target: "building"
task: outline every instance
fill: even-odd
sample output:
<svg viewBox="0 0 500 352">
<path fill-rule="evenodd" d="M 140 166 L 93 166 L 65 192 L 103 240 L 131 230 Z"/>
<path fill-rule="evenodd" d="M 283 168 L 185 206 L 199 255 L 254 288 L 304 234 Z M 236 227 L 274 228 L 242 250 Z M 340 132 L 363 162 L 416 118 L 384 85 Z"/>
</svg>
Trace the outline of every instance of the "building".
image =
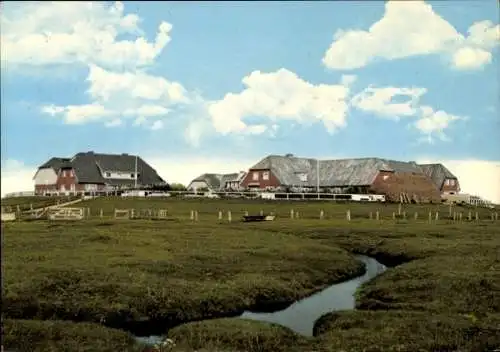
<svg viewBox="0 0 500 352">
<path fill-rule="evenodd" d="M 101 154 L 90 151 L 77 154 L 71 158 L 54 157 L 39 167 L 34 177 L 35 185 L 35 194 L 39 195 L 52 194 L 71 194 L 101 191 L 113 191 L 121 189 L 133 188 L 136 184 L 140 187 L 165 184 L 164 180 L 158 175 L 156 171 L 141 158 L 137 156 L 125 154 Z"/>
<path fill-rule="evenodd" d="M 196 178 L 188 185 L 187 189 L 194 192 L 204 190 L 215 192 L 224 191 L 238 191 L 242 190 L 241 183 L 247 172 L 241 171 L 239 173 L 223 174 L 206 173 L 201 175 Z"/>
<path fill-rule="evenodd" d="M 421 164 L 419 165 L 427 176 L 432 180 L 435 185 L 440 191 L 442 195 L 455 194 L 460 193 L 460 186 L 457 177 L 452 173 L 443 165 L 438 163 L 439 164 Z"/>
<path fill-rule="evenodd" d="M 411 200 L 421 202 L 440 202 L 440 192 L 432 181 L 415 162 L 405 162 L 376 158 L 343 159 L 337 160 L 321 160 L 297 157 L 288 154 L 284 156 L 278 155 L 269 155 L 250 168 L 248 173 L 242 181 L 242 186 L 250 189 L 298 192 L 316 192 L 319 186 L 320 192 L 337 193 L 367 193 L 384 194 L 388 200 L 398 201 L 403 193 Z"/>
</svg>

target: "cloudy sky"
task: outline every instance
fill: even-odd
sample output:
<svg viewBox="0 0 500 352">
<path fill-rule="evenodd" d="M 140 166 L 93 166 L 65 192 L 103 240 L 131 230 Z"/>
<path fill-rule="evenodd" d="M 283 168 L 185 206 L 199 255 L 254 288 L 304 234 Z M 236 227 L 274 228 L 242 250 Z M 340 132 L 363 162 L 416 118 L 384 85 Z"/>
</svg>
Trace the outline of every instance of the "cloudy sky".
<svg viewBox="0 0 500 352">
<path fill-rule="evenodd" d="M 500 122 L 499 55 L 500 33 L 497 2 L 493 0 L 423 2 L 419 1 L 307 2 L 118 2 L 114 3 L 58 2 L 5 2 L 1 14 L 1 87 L 2 193 L 33 189 L 32 178 L 37 167 L 52 156 L 70 156 L 80 151 L 140 154 L 169 181 L 187 182 L 201 172 L 222 172 L 246 169 L 267 154 L 293 153 L 300 156 L 329 158 L 376 156 L 401 160 L 440 161 L 457 174 L 464 190 L 500 202 Z"/>
</svg>

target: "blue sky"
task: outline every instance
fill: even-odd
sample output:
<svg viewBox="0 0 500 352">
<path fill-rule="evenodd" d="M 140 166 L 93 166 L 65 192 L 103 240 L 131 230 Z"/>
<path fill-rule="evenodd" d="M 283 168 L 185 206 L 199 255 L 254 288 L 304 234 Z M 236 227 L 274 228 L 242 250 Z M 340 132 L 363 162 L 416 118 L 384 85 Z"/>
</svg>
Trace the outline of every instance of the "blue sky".
<svg viewBox="0 0 500 352">
<path fill-rule="evenodd" d="M 315 157 L 353 157 L 376 156 L 405 160 L 473 161 L 487 163 L 493 181 L 499 180 L 500 140 L 498 3 L 494 1 L 390 2 L 229 2 L 19 3 L 5 3 L 2 15 L 2 116 L 2 165 L 20 165 L 31 170 L 52 156 L 70 156 L 80 151 L 136 153 L 171 167 L 172 160 L 190 160 L 192 171 L 180 170 L 186 178 L 216 160 L 219 165 L 243 168 L 270 153 L 287 153 Z M 167 169 L 166 179 L 180 178 Z"/>
</svg>

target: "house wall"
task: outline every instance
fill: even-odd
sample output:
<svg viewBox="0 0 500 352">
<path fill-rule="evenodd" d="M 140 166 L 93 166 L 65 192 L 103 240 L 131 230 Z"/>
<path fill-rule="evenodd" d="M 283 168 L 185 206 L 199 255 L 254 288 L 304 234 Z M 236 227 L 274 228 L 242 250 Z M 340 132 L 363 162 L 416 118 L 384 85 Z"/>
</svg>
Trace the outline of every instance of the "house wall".
<svg viewBox="0 0 500 352">
<path fill-rule="evenodd" d="M 35 175 L 34 179 L 35 187 L 35 191 L 37 185 L 55 185 L 58 177 L 55 171 L 51 168 L 46 168 L 44 169 L 39 169 Z"/>
<path fill-rule="evenodd" d="M 424 174 L 419 174 L 398 172 L 380 171 L 375 178 L 371 186 L 371 190 L 378 194 L 385 194 L 388 201 L 399 201 L 400 193 L 406 193 L 411 198 L 415 195 L 419 202 L 432 202 L 437 203 L 441 202 L 441 193 L 429 177 Z"/>
<path fill-rule="evenodd" d="M 457 179 L 449 179 L 445 179 L 441 188 L 441 192 L 444 193 L 457 193 L 460 191 L 460 187 Z M 447 180 L 449 180 L 450 183 L 447 183 Z"/>
<path fill-rule="evenodd" d="M 241 185 L 244 188 L 256 188 L 265 189 L 268 187 L 276 188 L 274 187 L 280 187 L 281 185 L 279 181 L 273 173 L 269 170 L 250 170 L 247 175 L 243 179 Z M 265 172 L 269 172 L 269 177 L 267 180 L 263 179 L 263 175 Z M 254 181 L 254 173 L 257 173 L 258 179 Z"/>
<path fill-rule="evenodd" d="M 77 191 L 77 187 L 76 186 L 77 180 L 75 176 L 75 173 L 73 169 L 67 169 L 65 170 L 60 170 L 58 174 L 57 183 L 56 181 L 57 190 L 61 192 L 73 192 Z"/>
<path fill-rule="evenodd" d="M 208 184 L 204 181 L 193 181 L 188 185 L 187 190 L 192 191 L 194 191 L 205 188 L 208 188 Z"/>
</svg>

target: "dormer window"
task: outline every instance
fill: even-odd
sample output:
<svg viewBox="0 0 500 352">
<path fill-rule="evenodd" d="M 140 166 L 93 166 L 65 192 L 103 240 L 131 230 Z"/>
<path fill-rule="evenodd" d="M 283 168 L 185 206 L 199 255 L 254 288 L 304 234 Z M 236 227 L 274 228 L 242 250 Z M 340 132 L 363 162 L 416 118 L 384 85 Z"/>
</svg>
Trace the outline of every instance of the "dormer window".
<svg viewBox="0 0 500 352">
<path fill-rule="evenodd" d="M 106 172 L 105 175 L 107 177 L 111 177 L 111 173 L 110 172 Z"/>
</svg>

